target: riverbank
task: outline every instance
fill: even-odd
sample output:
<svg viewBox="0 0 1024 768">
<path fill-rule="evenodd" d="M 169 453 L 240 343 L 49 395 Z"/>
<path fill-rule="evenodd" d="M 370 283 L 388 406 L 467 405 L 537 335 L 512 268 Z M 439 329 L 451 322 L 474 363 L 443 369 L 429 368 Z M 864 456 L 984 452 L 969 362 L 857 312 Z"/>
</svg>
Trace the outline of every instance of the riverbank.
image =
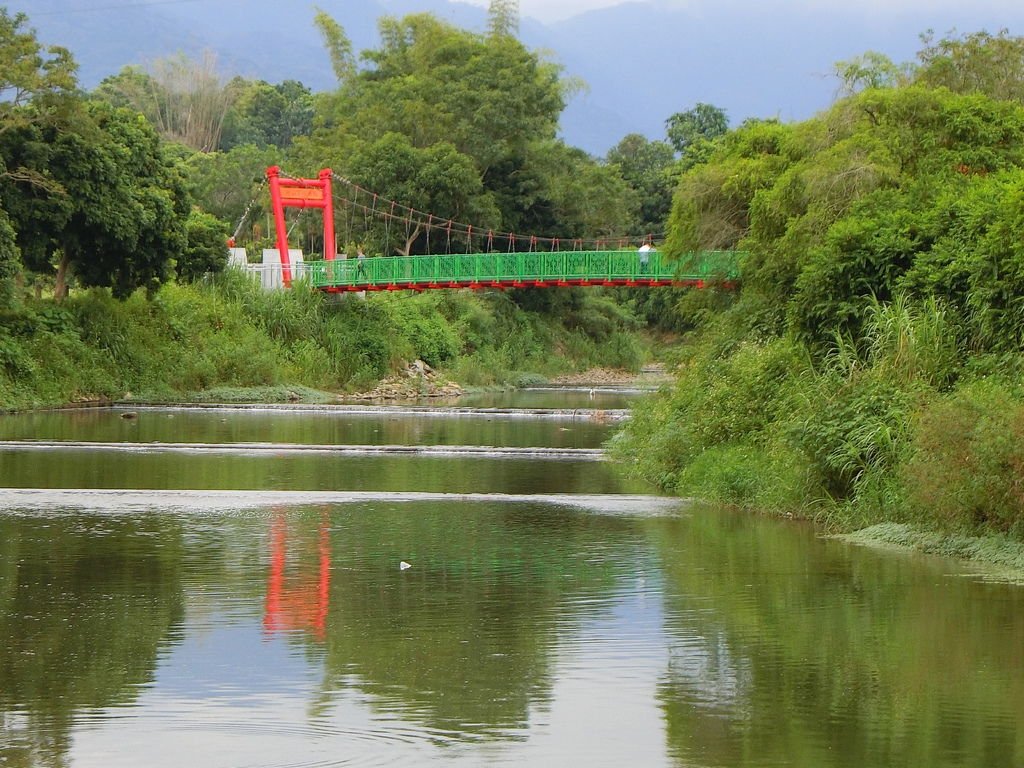
<svg viewBox="0 0 1024 768">
<path fill-rule="evenodd" d="M 72 403 L 134 400 L 177 402 L 189 400 L 323 402 L 342 397 L 393 399 L 423 396 L 456 396 L 467 386 L 517 386 L 528 376 L 547 378 L 597 367 L 639 369 L 644 354 L 639 322 L 601 290 L 582 291 L 569 306 L 542 311 L 523 308 L 513 292 L 436 291 L 419 294 L 374 294 L 365 300 L 349 297 L 338 300 L 305 290 L 266 293 L 240 275 L 226 274 L 210 285 L 166 285 L 151 299 L 140 293 L 120 302 L 101 290 L 77 292 L 61 304 L 48 301 L 31 302 L 0 315 L 0 410 L 52 407 Z"/>
<path fill-rule="evenodd" d="M 1024 366 L 1019 243 L 1024 235 L 1024 221 L 1018 214 L 1024 194 L 1024 105 L 999 93 L 958 93 L 957 83 L 938 83 L 926 68 L 884 88 L 866 88 L 836 102 L 830 109 L 802 123 L 749 122 L 724 137 L 678 181 L 665 250 L 678 254 L 725 246 L 746 252 L 737 291 L 693 291 L 672 307 L 687 332 L 674 384 L 638 408 L 613 447 L 637 474 L 674 493 L 771 513 L 812 519 L 829 533 L 851 533 L 882 524 L 903 526 L 899 538 L 917 541 L 907 530 L 936 531 L 950 551 L 976 552 L 952 543 L 958 537 L 1024 539 Z M 927 52 L 939 61 L 955 50 L 957 66 L 989 55 L 995 40 L 985 37 Z"/>
<path fill-rule="evenodd" d="M 552 378 L 549 383 L 554 385 L 567 386 L 628 386 L 655 389 L 659 386 L 671 382 L 671 377 L 667 372 L 663 363 L 650 363 L 642 367 L 639 372 L 619 369 L 595 368 L 580 372 L 559 375 Z"/>
<path fill-rule="evenodd" d="M 926 530 L 900 523 L 880 523 L 851 533 L 836 535 L 836 539 L 855 545 L 876 548 L 889 548 L 903 552 L 913 552 L 950 558 L 986 566 L 986 574 L 993 579 L 1024 584 L 1024 541 L 1001 535 L 968 536 L 933 530 Z"/>
<path fill-rule="evenodd" d="M 140 295 L 119 303 L 100 291 L 77 295 L 63 305 L 40 303 L 0 317 L 7 334 L 0 343 L 0 402 L 6 410 L 92 402 L 290 403 L 327 404 L 360 399 L 390 403 L 432 396 L 448 400 L 467 389 L 451 382 L 456 372 L 471 372 L 478 386 L 506 388 L 525 382 L 523 370 L 546 369 L 548 376 L 530 375 L 529 383 L 567 387 L 660 386 L 666 391 L 639 408 L 641 447 L 617 455 L 643 477 L 674 493 L 817 520 L 826 531 L 851 533 L 881 523 L 924 527 L 928 536 L 890 535 L 882 541 L 978 560 L 998 551 L 998 564 L 1014 560 L 1001 543 L 968 546 L 942 529 L 958 519 L 947 500 L 974 484 L 974 508 L 984 510 L 1012 496 L 1015 480 L 997 468 L 1014 465 L 1013 443 L 988 444 L 989 436 L 1012 435 L 1021 411 L 1014 398 L 989 381 L 987 388 L 959 397 L 916 397 L 923 410 L 913 412 L 921 449 L 899 475 L 862 474 L 858 482 L 874 493 L 859 505 L 825 503 L 808 478 L 812 464 L 803 466 L 766 444 L 741 447 L 721 432 L 712 443 L 708 427 L 776 413 L 811 424 L 805 406 L 816 401 L 805 391 L 787 394 L 789 405 L 781 408 L 757 397 L 731 400 L 728 392 L 785 392 L 793 381 L 814 381 L 804 372 L 778 377 L 780 352 L 763 348 L 754 367 L 731 372 L 717 363 L 704 372 L 696 357 L 682 366 L 675 386 L 662 367 L 650 367 L 636 374 L 602 364 L 601 349 L 621 359 L 634 330 L 623 325 L 611 335 L 566 328 L 563 320 L 521 310 L 502 295 L 409 296 L 328 304 L 310 293 L 266 294 L 232 280 L 220 286 L 168 286 L 151 301 Z M 700 433 L 701 454 L 682 472 L 650 463 L 658 452 Z M 906 476 L 919 480 L 917 493 L 908 495 L 890 481 Z M 971 446 L 942 437 L 953 423 Z M 826 392 L 840 419 L 849 407 Z M 423 358 L 444 360 L 440 371 Z M 839 382 L 833 390 L 857 393 Z M 1002 490 L 991 482 L 1003 477 Z M 575 357 L 561 356 L 571 347 Z"/>
<path fill-rule="evenodd" d="M 850 535 L 860 543 L 897 544 L 922 551 L 1017 568 L 1024 539 L 1020 481 L 1024 458 L 1024 405 L 1014 383 L 992 373 L 980 379 L 966 375 L 954 386 L 937 387 L 892 368 L 892 359 L 879 355 L 872 364 L 847 370 L 812 366 L 789 341 L 780 340 L 762 345 L 742 345 L 723 359 L 709 342 L 697 345 L 674 385 L 638 404 L 632 418 L 611 442 L 611 451 L 635 474 L 673 493 L 763 513 L 813 520 L 824 533 Z M 914 349 L 903 346 L 898 354 L 913 357 Z"/>
</svg>

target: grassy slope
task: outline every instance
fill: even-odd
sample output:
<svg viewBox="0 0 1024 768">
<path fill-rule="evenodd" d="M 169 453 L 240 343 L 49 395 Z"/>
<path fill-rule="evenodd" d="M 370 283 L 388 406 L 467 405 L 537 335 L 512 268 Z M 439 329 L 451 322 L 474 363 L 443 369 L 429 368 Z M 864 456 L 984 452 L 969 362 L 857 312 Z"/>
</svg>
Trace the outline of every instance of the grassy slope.
<svg viewBox="0 0 1024 768">
<path fill-rule="evenodd" d="M 122 303 L 101 291 L 79 292 L 62 305 L 44 302 L 22 307 L 0 318 L 0 408 L 11 409 L 50 406 L 85 400 L 124 398 L 177 399 L 211 391 L 260 399 L 318 398 L 317 393 L 364 389 L 416 357 L 447 371 L 453 378 L 470 385 L 513 383 L 526 371 L 551 375 L 594 365 L 637 368 L 642 360 L 633 318 L 610 299 L 599 294 L 562 297 L 560 305 L 529 312 L 507 294 L 438 291 L 421 294 L 380 294 L 335 300 L 300 288 L 287 293 L 264 293 L 242 278 L 226 274 L 213 286 L 167 286 L 150 301 L 141 293 Z"/>
</svg>

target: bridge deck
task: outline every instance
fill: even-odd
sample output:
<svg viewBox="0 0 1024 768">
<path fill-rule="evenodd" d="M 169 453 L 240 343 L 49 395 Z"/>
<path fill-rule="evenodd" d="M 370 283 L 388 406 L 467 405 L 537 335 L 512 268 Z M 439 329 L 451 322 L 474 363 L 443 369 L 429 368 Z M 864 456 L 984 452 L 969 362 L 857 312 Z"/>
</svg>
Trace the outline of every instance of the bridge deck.
<svg viewBox="0 0 1024 768">
<path fill-rule="evenodd" d="M 650 252 L 646 265 L 636 250 L 623 251 L 569 251 L 459 254 L 400 257 L 376 257 L 309 262 L 304 270 L 314 287 L 330 292 L 389 290 L 422 290 L 448 288 L 484 288 L 582 286 L 644 286 L 687 285 L 699 287 L 714 281 L 730 283 L 738 278 L 738 253 L 733 251 L 711 251 L 688 254 L 678 261 L 668 262 L 659 252 Z"/>
</svg>

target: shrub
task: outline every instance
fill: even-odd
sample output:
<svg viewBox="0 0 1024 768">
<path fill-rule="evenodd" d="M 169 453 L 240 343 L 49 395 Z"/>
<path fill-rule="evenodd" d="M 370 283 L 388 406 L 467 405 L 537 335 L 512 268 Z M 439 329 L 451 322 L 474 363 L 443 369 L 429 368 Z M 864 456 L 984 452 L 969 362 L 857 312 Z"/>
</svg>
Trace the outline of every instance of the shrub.
<svg viewBox="0 0 1024 768">
<path fill-rule="evenodd" d="M 912 445 L 913 454 L 901 473 L 907 488 L 909 509 L 920 518 L 937 520 L 950 527 L 973 529 L 988 527 L 1018 535 L 1024 534 L 1024 402 L 999 383 L 979 381 L 931 403 L 924 411 L 914 433 Z"/>
<path fill-rule="evenodd" d="M 870 371 L 847 378 L 831 375 L 817 377 L 803 394 L 803 401 L 784 426 L 784 441 L 805 456 L 823 491 L 836 501 L 854 497 L 861 479 L 873 472 L 893 470 L 900 463 L 906 443 L 914 399 L 913 393 Z"/>
</svg>

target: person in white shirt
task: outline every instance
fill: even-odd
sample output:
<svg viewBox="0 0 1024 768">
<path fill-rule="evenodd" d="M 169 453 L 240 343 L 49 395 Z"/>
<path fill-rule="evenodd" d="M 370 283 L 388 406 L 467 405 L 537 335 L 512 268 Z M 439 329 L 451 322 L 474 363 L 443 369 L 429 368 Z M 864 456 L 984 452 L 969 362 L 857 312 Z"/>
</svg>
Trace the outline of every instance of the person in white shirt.
<svg viewBox="0 0 1024 768">
<path fill-rule="evenodd" d="M 641 274 L 647 273 L 650 254 L 655 250 L 650 242 L 645 242 L 638 250 L 640 269 Z"/>
</svg>

